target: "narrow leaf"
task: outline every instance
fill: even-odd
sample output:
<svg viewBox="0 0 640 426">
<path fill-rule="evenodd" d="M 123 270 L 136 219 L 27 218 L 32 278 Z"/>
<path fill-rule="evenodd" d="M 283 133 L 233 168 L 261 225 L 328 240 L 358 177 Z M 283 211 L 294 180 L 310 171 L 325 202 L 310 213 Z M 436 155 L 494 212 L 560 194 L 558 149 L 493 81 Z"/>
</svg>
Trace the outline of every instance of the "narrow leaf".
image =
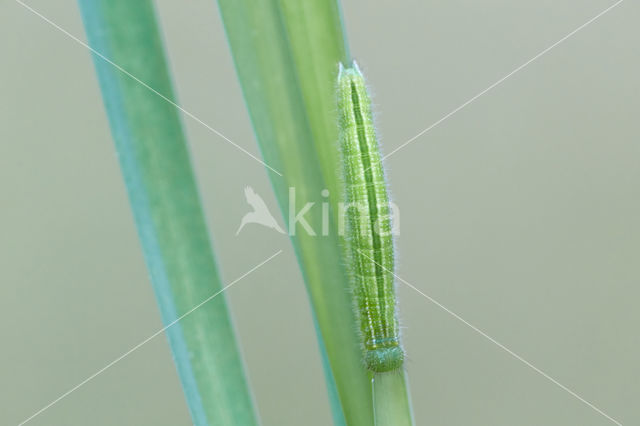
<svg viewBox="0 0 640 426">
<path fill-rule="evenodd" d="M 249 426 L 257 423 L 224 294 L 218 295 L 175 324 L 175 320 L 222 289 L 192 170 L 185 138 L 178 112 L 172 102 L 174 97 L 168 69 L 152 3 L 148 0 L 78 0 L 90 45 L 95 51 L 94 60 L 104 101 L 144 255 L 164 324 L 170 326 L 166 331 L 193 421 L 197 425 L 228 425 Z"/>
<path fill-rule="evenodd" d="M 326 374 L 335 422 L 341 424 L 370 426 L 373 422 L 372 393 L 367 372 L 363 365 L 348 279 L 344 266 L 344 257 L 335 219 L 331 216 L 328 236 L 323 233 L 321 204 L 327 200 L 321 193 L 329 189 L 329 199 L 334 212 L 341 196 L 338 177 L 341 170 L 337 140 L 337 123 L 335 97 L 335 82 L 339 62 L 346 60 L 346 51 L 339 9 L 335 0 L 218 0 L 229 43 L 254 129 L 266 163 L 283 174 L 269 173 L 279 204 L 290 226 L 289 230 L 307 286 L 319 334 L 319 344 L 324 357 Z M 311 234 L 296 218 L 307 202 L 315 202 L 303 217 L 316 235 Z"/>
</svg>

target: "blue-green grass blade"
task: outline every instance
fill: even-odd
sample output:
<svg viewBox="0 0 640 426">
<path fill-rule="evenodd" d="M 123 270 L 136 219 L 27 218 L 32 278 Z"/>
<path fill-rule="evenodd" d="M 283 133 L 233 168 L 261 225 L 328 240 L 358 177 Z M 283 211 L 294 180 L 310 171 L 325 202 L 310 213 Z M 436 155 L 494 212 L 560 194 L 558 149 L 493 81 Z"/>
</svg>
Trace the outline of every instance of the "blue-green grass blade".
<svg viewBox="0 0 640 426">
<path fill-rule="evenodd" d="M 178 111 L 173 105 L 99 56 L 94 54 L 94 61 L 117 152 L 144 255 L 164 324 L 169 324 L 222 288 L 207 230 Z M 194 425 L 208 425 L 250 426 L 258 424 L 224 295 L 220 294 L 168 329 L 167 335 Z M 168 99 L 175 99 L 152 2 L 148 0 L 79 0 L 83 20 L 91 47 Z"/>
</svg>

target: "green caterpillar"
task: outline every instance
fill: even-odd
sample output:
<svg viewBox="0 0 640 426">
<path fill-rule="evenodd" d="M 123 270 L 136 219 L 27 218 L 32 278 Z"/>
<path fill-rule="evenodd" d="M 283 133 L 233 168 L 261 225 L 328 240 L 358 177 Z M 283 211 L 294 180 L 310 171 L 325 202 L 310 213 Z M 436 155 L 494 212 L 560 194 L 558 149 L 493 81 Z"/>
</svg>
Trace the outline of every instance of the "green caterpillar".
<svg viewBox="0 0 640 426">
<path fill-rule="evenodd" d="M 347 232 L 347 244 L 350 257 L 350 268 L 353 272 L 355 305 L 361 331 L 365 366 L 375 373 L 400 369 L 404 360 L 404 352 L 400 344 L 399 327 L 396 312 L 396 302 L 394 272 L 394 259 L 390 207 L 379 149 L 372 118 L 371 103 L 365 84 L 364 77 L 354 61 L 351 67 L 345 68 L 340 64 L 337 88 L 340 140 L 344 169 L 346 207 L 342 210 L 346 214 Z"/>
</svg>

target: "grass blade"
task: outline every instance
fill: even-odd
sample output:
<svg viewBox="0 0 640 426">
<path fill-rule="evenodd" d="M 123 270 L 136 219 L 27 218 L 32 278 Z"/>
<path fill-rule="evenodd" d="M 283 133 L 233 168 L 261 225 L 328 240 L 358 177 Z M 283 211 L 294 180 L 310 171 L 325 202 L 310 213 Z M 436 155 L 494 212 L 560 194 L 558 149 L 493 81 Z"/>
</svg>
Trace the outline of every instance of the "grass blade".
<svg viewBox="0 0 640 426">
<path fill-rule="evenodd" d="M 327 200 L 320 195 L 325 188 L 330 190 L 330 201 L 335 209 L 341 198 L 338 175 L 341 171 L 337 141 L 337 127 L 335 97 L 335 82 L 339 62 L 345 61 L 347 56 L 338 6 L 334 0 L 317 0 L 301 1 L 279 0 L 256 1 L 246 0 L 218 0 L 221 13 L 244 96 L 263 157 L 268 164 L 282 172 L 283 177 L 269 171 L 278 201 L 284 214 L 307 286 L 316 322 L 335 422 L 341 424 L 370 426 L 373 422 L 371 385 L 363 363 L 347 275 L 344 266 L 344 259 L 335 221 L 331 218 L 330 233 L 321 236 L 322 215 L 319 205 Z M 304 215 L 316 235 L 312 235 L 293 218 L 308 201 L 316 204 Z"/>
<path fill-rule="evenodd" d="M 279 0 L 283 21 L 287 31 L 291 53 L 297 72 L 299 84 L 316 152 L 326 187 L 333 196 L 329 199 L 336 208 L 342 192 L 342 180 L 339 166 L 341 162 L 339 153 L 337 124 L 335 91 L 338 62 L 349 63 L 348 47 L 342 26 L 340 9 L 336 1 L 319 1 Z"/>
<path fill-rule="evenodd" d="M 170 324 L 178 317 L 220 290 L 221 286 L 192 170 L 183 130 L 176 107 L 163 98 L 174 99 L 169 73 L 152 3 L 147 0 L 78 0 L 90 44 L 99 54 L 93 54 L 105 105 L 145 258 L 164 324 Z M 257 423 L 224 294 L 220 294 L 166 331 L 193 421 L 197 425 L 253 425 Z M 136 80 L 104 59 L 107 58 L 141 81 Z"/>
<path fill-rule="evenodd" d="M 372 381 L 374 403 L 375 421 L 375 426 L 413 426 L 413 415 L 409 397 L 405 370 L 400 370 L 374 374 Z"/>
</svg>

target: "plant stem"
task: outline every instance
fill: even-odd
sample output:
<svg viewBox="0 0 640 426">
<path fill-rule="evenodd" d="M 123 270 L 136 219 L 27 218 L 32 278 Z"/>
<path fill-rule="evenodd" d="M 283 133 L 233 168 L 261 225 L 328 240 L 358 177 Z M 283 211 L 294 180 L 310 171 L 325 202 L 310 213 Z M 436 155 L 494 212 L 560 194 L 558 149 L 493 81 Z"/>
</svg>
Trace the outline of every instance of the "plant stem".
<svg viewBox="0 0 640 426">
<path fill-rule="evenodd" d="M 307 114 L 315 148 L 326 187 L 332 195 L 329 200 L 336 209 L 342 191 L 342 176 L 336 165 L 342 164 L 336 142 L 338 137 L 335 90 L 338 62 L 349 62 L 349 55 L 345 32 L 343 28 L 339 4 L 335 0 L 323 1 L 278 0 L 283 20 L 287 30 L 291 54 L 296 67 L 300 87 Z"/>
<path fill-rule="evenodd" d="M 375 426 L 409 426 L 413 425 L 413 418 L 406 380 L 406 373 L 404 369 L 383 373 L 374 373 L 372 380 L 372 385 L 374 402 Z"/>
<path fill-rule="evenodd" d="M 164 324 L 169 325 L 189 310 L 222 289 L 192 170 L 185 137 L 177 110 L 168 100 L 175 99 L 152 3 L 148 0 L 78 0 L 90 46 L 97 52 L 93 57 L 122 172 L 146 262 Z M 252 403 L 224 294 L 220 294 L 169 328 L 166 332 L 194 424 L 199 426 L 212 424 L 245 426 L 257 424 Z M 126 71 L 128 75 L 103 58 L 108 59 Z"/>
<path fill-rule="evenodd" d="M 266 163 L 282 172 L 283 176 L 268 172 L 289 230 L 311 300 L 335 423 L 353 426 L 369 426 L 374 422 L 370 383 L 362 362 L 362 355 L 343 253 L 334 216 L 330 221 L 330 232 L 323 234 L 321 205 L 328 200 L 320 195 L 325 188 L 330 190 L 329 201 L 334 208 L 341 199 L 341 191 L 337 188 L 341 171 L 337 140 L 337 125 L 335 101 L 335 80 L 340 62 L 345 60 L 346 50 L 337 2 L 333 0 L 218 0 L 220 10 L 238 75 L 257 139 Z M 303 216 L 313 230 L 314 235 L 294 221 L 297 213 L 308 201 L 316 204 Z M 293 188 L 293 198 L 289 188 Z"/>
</svg>

